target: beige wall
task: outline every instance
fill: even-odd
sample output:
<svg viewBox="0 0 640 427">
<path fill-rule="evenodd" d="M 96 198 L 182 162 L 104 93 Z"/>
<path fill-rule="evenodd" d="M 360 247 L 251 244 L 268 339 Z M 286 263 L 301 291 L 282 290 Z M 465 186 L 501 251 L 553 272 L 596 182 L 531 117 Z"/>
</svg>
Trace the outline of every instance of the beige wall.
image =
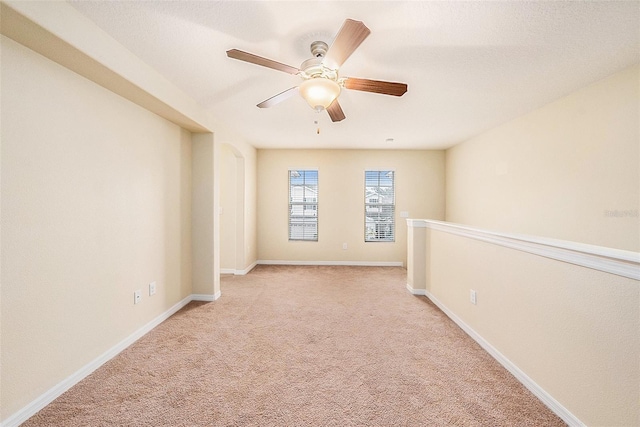
<svg viewBox="0 0 640 427">
<path fill-rule="evenodd" d="M 444 217 L 444 151 L 360 150 L 258 150 L 258 259 L 270 261 L 348 261 L 371 262 L 406 262 L 407 246 L 406 220 L 399 216 L 401 211 L 407 211 L 410 217 L 439 219 Z M 396 171 L 396 239 L 394 243 L 364 242 L 364 171 L 392 169 Z M 319 233 L 318 242 L 288 242 L 288 172 L 289 168 L 314 169 L 319 170 Z M 343 243 L 347 243 L 348 249 L 342 250 Z"/>
<path fill-rule="evenodd" d="M 238 231 L 238 222 L 243 223 L 241 212 L 239 222 L 237 208 L 244 191 L 238 191 L 238 160 L 234 154 L 230 146 L 224 144 L 221 148 L 221 160 L 220 164 L 221 170 L 221 192 L 220 233 L 220 263 L 222 272 L 235 272 L 236 268 L 236 254 L 237 256 L 236 242 Z"/>
<path fill-rule="evenodd" d="M 640 289 L 638 281 L 436 230 L 430 230 L 427 246 L 429 257 L 428 291 L 443 305 L 457 316 L 583 423 L 592 426 L 634 426 L 640 424 L 640 364 Z M 470 303 L 470 289 L 477 291 L 477 306 Z"/>
<path fill-rule="evenodd" d="M 543 236 L 633 251 L 640 251 L 640 124 L 639 67 L 635 66 L 580 90 L 526 115 L 493 129 L 448 150 L 446 155 L 447 205 L 446 219 L 451 222 L 460 223 L 501 231 Z"/>
<path fill-rule="evenodd" d="M 257 150 L 221 123 L 214 121 L 216 143 L 220 145 L 220 159 L 219 163 L 220 177 L 220 192 L 222 213 L 220 217 L 221 252 L 221 268 L 225 271 L 235 270 L 236 273 L 243 273 L 248 271 L 256 264 L 257 256 Z"/>
<path fill-rule="evenodd" d="M 251 146 L 247 146 L 246 150 L 243 150 L 244 168 L 244 187 L 245 191 L 244 196 L 244 210 L 245 214 L 244 229 L 244 262 L 242 266 L 245 270 L 254 265 L 258 259 L 257 228 L 257 186 L 258 182 L 257 173 L 257 150 Z"/>
<path fill-rule="evenodd" d="M 2 208 L 1 334 L 2 338 L 1 406 L 4 419 L 94 359 L 191 293 L 191 146 L 189 133 L 2 36 L 1 182 Z M 157 281 L 158 293 L 149 298 L 147 288 L 150 281 Z M 133 291 L 143 290 L 142 303 L 133 306 Z"/>
<path fill-rule="evenodd" d="M 427 291 L 501 353 L 586 425 L 635 425 L 639 423 L 640 288 L 638 281 L 438 231 L 429 232 Z M 546 237 L 632 251 L 640 251 L 640 172 L 640 124 L 639 67 L 635 66 L 620 72 L 452 148 L 446 151 L 446 221 L 504 232 Z M 473 306 L 469 301 L 470 288 L 477 290 L 478 304 Z"/>
<path fill-rule="evenodd" d="M 216 184 L 214 167 L 215 163 L 214 156 L 215 150 L 214 135 L 210 133 L 192 134 L 192 178 L 193 182 L 192 191 L 192 265 L 193 278 L 192 285 L 193 293 L 201 295 L 214 296 L 219 290 L 219 260 L 216 239 L 218 224 L 214 221 L 218 217 L 213 213 L 217 210 L 216 201 Z"/>
</svg>

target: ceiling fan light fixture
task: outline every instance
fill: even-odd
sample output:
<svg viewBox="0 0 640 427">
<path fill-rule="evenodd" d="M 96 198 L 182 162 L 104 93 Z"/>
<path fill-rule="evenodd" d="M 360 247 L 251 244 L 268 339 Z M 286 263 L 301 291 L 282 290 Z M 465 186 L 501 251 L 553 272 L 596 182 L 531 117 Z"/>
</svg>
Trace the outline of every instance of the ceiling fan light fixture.
<svg viewBox="0 0 640 427">
<path fill-rule="evenodd" d="M 300 94 L 313 109 L 317 111 L 321 111 L 329 107 L 339 95 L 341 90 L 340 85 L 334 81 L 323 77 L 317 77 L 306 80 L 300 84 L 299 89 Z"/>
</svg>

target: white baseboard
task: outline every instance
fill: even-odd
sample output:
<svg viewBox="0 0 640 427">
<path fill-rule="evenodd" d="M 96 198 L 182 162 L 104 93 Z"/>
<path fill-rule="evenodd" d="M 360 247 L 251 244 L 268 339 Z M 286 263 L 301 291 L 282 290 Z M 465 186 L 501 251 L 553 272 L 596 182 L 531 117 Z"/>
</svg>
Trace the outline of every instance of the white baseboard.
<svg viewBox="0 0 640 427">
<path fill-rule="evenodd" d="M 372 266 L 395 267 L 403 267 L 404 265 L 402 261 L 393 261 L 389 262 L 379 261 L 308 261 L 286 260 L 258 260 L 256 264 L 263 265 L 297 265 L 320 266 Z"/>
<path fill-rule="evenodd" d="M 519 381 L 530 391 L 543 402 L 546 406 L 571 427 L 584 427 L 585 425 L 576 417 L 536 383 L 519 368 L 502 354 L 494 347 L 455 314 L 451 311 L 429 292 L 425 290 L 423 295 L 427 297 L 486 351 L 513 375 Z"/>
<path fill-rule="evenodd" d="M 12 415 L 4 421 L 0 423 L 0 427 L 17 427 L 57 398 L 73 386 L 82 380 L 112 358 L 116 356 L 132 344 L 178 311 L 192 301 L 214 301 L 220 297 L 220 291 L 213 295 L 203 295 L 193 294 L 180 301 L 121 341 L 101 355 L 47 391 L 27 405 Z"/>
<path fill-rule="evenodd" d="M 194 294 L 190 295 L 191 301 L 200 301 L 211 302 L 216 300 L 220 298 L 221 294 L 221 291 L 219 291 L 214 294 Z"/>
<path fill-rule="evenodd" d="M 424 289 L 415 289 L 411 287 L 409 283 L 407 283 L 406 287 L 411 294 L 419 296 L 426 296 L 426 290 Z"/>
<path fill-rule="evenodd" d="M 243 270 L 236 270 L 235 273 L 237 275 L 245 275 L 249 273 L 253 268 L 255 268 L 258 262 L 254 262 L 246 268 Z"/>
<path fill-rule="evenodd" d="M 255 262 L 246 268 L 242 270 L 238 270 L 230 268 L 221 268 L 220 271 L 221 274 L 245 275 L 247 275 L 257 264 L 257 262 Z"/>
</svg>

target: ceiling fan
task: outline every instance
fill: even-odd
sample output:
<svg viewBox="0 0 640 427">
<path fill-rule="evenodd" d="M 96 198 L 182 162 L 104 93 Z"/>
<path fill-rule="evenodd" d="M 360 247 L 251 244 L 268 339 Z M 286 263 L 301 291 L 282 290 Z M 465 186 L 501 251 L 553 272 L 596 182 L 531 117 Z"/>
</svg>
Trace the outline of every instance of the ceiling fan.
<svg viewBox="0 0 640 427">
<path fill-rule="evenodd" d="M 346 19 L 330 48 L 324 41 L 314 41 L 310 48 L 314 57 L 303 62 L 300 68 L 287 65 L 249 53 L 235 49 L 226 51 L 228 57 L 300 76 L 304 80 L 301 84 L 286 90 L 258 104 L 259 108 L 267 108 L 277 104 L 289 98 L 299 92 L 310 106 L 317 111 L 326 110 L 334 123 L 345 119 L 344 113 L 337 99 L 342 88 L 396 96 L 402 96 L 407 90 L 407 84 L 350 77 L 339 77 L 338 71 L 341 66 L 366 38 L 370 34 L 370 30 L 360 21 Z"/>
</svg>

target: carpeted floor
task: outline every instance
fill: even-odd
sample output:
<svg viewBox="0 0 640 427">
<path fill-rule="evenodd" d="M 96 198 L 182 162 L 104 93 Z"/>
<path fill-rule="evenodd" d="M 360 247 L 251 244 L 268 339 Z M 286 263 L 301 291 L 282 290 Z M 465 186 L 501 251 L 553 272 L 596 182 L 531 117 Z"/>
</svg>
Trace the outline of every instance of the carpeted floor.
<svg viewBox="0 0 640 427">
<path fill-rule="evenodd" d="M 222 277 L 222 298 L 212 303 L 191 303 L 27 421 L 23 426 L 498 426 L 556 426 L 565 424 L 549 410 L 426 298 L 412 296 L 406 289 L 406 270 L 397 267 L 259 266 L 247 275 Z"/>
</svg>

